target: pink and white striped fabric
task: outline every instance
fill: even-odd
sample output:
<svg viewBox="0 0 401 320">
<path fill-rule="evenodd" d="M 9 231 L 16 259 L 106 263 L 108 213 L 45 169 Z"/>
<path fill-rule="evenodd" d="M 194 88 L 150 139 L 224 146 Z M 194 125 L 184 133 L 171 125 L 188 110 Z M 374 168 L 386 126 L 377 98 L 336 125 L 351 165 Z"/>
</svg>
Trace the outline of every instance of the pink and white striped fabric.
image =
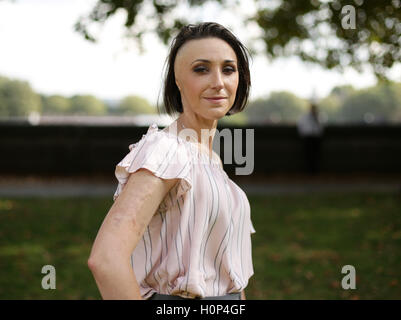
<svg viewBox="0 0 401 320">
<path fill-rule="evenodd" d="M 245 193 L 229 178 L 223 169 L 219 156 L 215 152 L 212 158 L 199 148 L 198 144 L 184 140 L 174 134 L 158 129 L 157 125 L 153 123 L 139 142 L 129 146 L 130 151 L 116 166 L 115 174 L 119 183 L 113 198 L 115 201 L 124 187 L 130 174 L 142 168 L 150 170 L 155 176 L 165 179 L 180 178 L 179 183 L 167 194 L 147 227 L 141 240 L 131 255 L 131 261 L 143 298 L 148 299 L 154 292 L 191 298 L 223 295 L 241 291 L 247 286 L 249 278 L 254 274 L 252 261 L 251 242 L 251 233 L 255 232 L 250 217 L 250 205 Z"/>
</svg>

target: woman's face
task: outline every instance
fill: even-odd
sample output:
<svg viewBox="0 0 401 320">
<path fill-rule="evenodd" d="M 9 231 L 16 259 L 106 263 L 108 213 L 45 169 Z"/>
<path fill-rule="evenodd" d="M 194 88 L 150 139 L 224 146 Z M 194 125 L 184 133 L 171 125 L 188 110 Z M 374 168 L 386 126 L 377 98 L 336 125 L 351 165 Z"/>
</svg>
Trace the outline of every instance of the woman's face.
<svg viewBox="0 0 401 320">
<path fill-rule="evenodd" d="M 239 78 L 236 54 L 229 44 L 218 38 L 205 38 L 188 41 L 179 49 L 175 61 L 174 68 L 176 83 L 180 91 L 184 113 L 191 113 L 198 118 L 213 120 L 217 120 L 223 117 L 230 109 L 234 103 L 239 80 Z M 215 100 L 210 98 L 220 97 Z"/>
</svg>

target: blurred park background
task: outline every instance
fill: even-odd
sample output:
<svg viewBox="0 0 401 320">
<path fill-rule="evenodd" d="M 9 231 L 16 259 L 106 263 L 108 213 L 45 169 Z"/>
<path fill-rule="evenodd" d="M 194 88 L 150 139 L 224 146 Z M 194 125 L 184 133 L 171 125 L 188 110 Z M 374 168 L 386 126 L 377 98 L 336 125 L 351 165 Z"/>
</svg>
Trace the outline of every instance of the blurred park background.
<svg viewBox="0 0 401 320">
<path fill-rule="evenodd" d="M 219 128 L 254 130 L 254 167 L 251 176 L 235 175 L 236 162 L 224 166 L 231 179 L 240 185 L 249 196 L 256 233 L 252 235 L 255 273 L 246 289 L 247 299 L 401 299 L 401 2 L 397 0 L 372 1 L 354 0 L 201 1 L 93 0 L 88 1 L 0 0 L 0 299 L 101 299 L 87 264 L 87 259 L 97 232 L 111 205 L 117 181 L 114 175 L 115 166 L 128 152 L 128 145 L 139 140 L 150 124 L 155 123 L 162 129 L 174 119 L 157 111 L 162 106 L 161 91 L 163 65 L 171 39 L 184 24 L 208 21 L 218 22 L 230 28 L 248 48 L 253 58 L 251 62 L 252 90 L 248 107 L 242 113 L 221 119 Z M 319 150 L 309 156 L 305 136 L 300 133 L 300 120 L 309 113 L 311 103 L 318 108 Z M 43 265 L 53 265 L 57 272 L 57 289 L 45 290 L 41 287 Z M 353 265 L 356 271 L 356 289 L 343 289 L 341 269 L 346 265 Z M 246 134 L 243 130 L 242 151 L 247 147 Z M 224 163 L 222 143 L 218 150 Z"/>
</svg>

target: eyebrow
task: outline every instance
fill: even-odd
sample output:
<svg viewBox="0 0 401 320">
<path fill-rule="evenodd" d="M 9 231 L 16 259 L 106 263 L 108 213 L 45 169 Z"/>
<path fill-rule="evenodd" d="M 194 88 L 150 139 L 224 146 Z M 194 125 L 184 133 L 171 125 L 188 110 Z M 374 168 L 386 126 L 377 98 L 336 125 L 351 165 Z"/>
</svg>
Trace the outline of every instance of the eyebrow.
<svg viewBox="0 0 401 320">
<path fill-rule="evenodd" d="M 211 63 L 210 60 L 204 59 L 198 59 L 194 60 L 191 64 L 191 65 L 196 62 L 199 61 L 205 62 L 207 63 Z M 224 60 L 224 63 L 235 62 L 235 60 Z"/>
</svg>

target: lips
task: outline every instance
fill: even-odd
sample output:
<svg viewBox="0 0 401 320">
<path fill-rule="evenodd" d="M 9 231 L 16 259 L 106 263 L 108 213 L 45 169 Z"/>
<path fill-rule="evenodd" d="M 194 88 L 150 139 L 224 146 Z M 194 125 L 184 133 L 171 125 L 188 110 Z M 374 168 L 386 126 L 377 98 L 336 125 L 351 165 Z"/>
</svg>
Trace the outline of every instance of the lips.
<svg viewBox="0 0 401 320">
<path fill-rule="evenodd" d="M 217 96 L 213 97 L 206 97 L 206 99 L 224 99 L 227 97 L 221 96 Z"/>
<path fill-rule="evenodd" d="M 207 98 L 207 96 L 205 99 L 211 102 L 216 103 L 223 101 L 227 98 L 225 97 L 211 97 Z"/>
</svg>

